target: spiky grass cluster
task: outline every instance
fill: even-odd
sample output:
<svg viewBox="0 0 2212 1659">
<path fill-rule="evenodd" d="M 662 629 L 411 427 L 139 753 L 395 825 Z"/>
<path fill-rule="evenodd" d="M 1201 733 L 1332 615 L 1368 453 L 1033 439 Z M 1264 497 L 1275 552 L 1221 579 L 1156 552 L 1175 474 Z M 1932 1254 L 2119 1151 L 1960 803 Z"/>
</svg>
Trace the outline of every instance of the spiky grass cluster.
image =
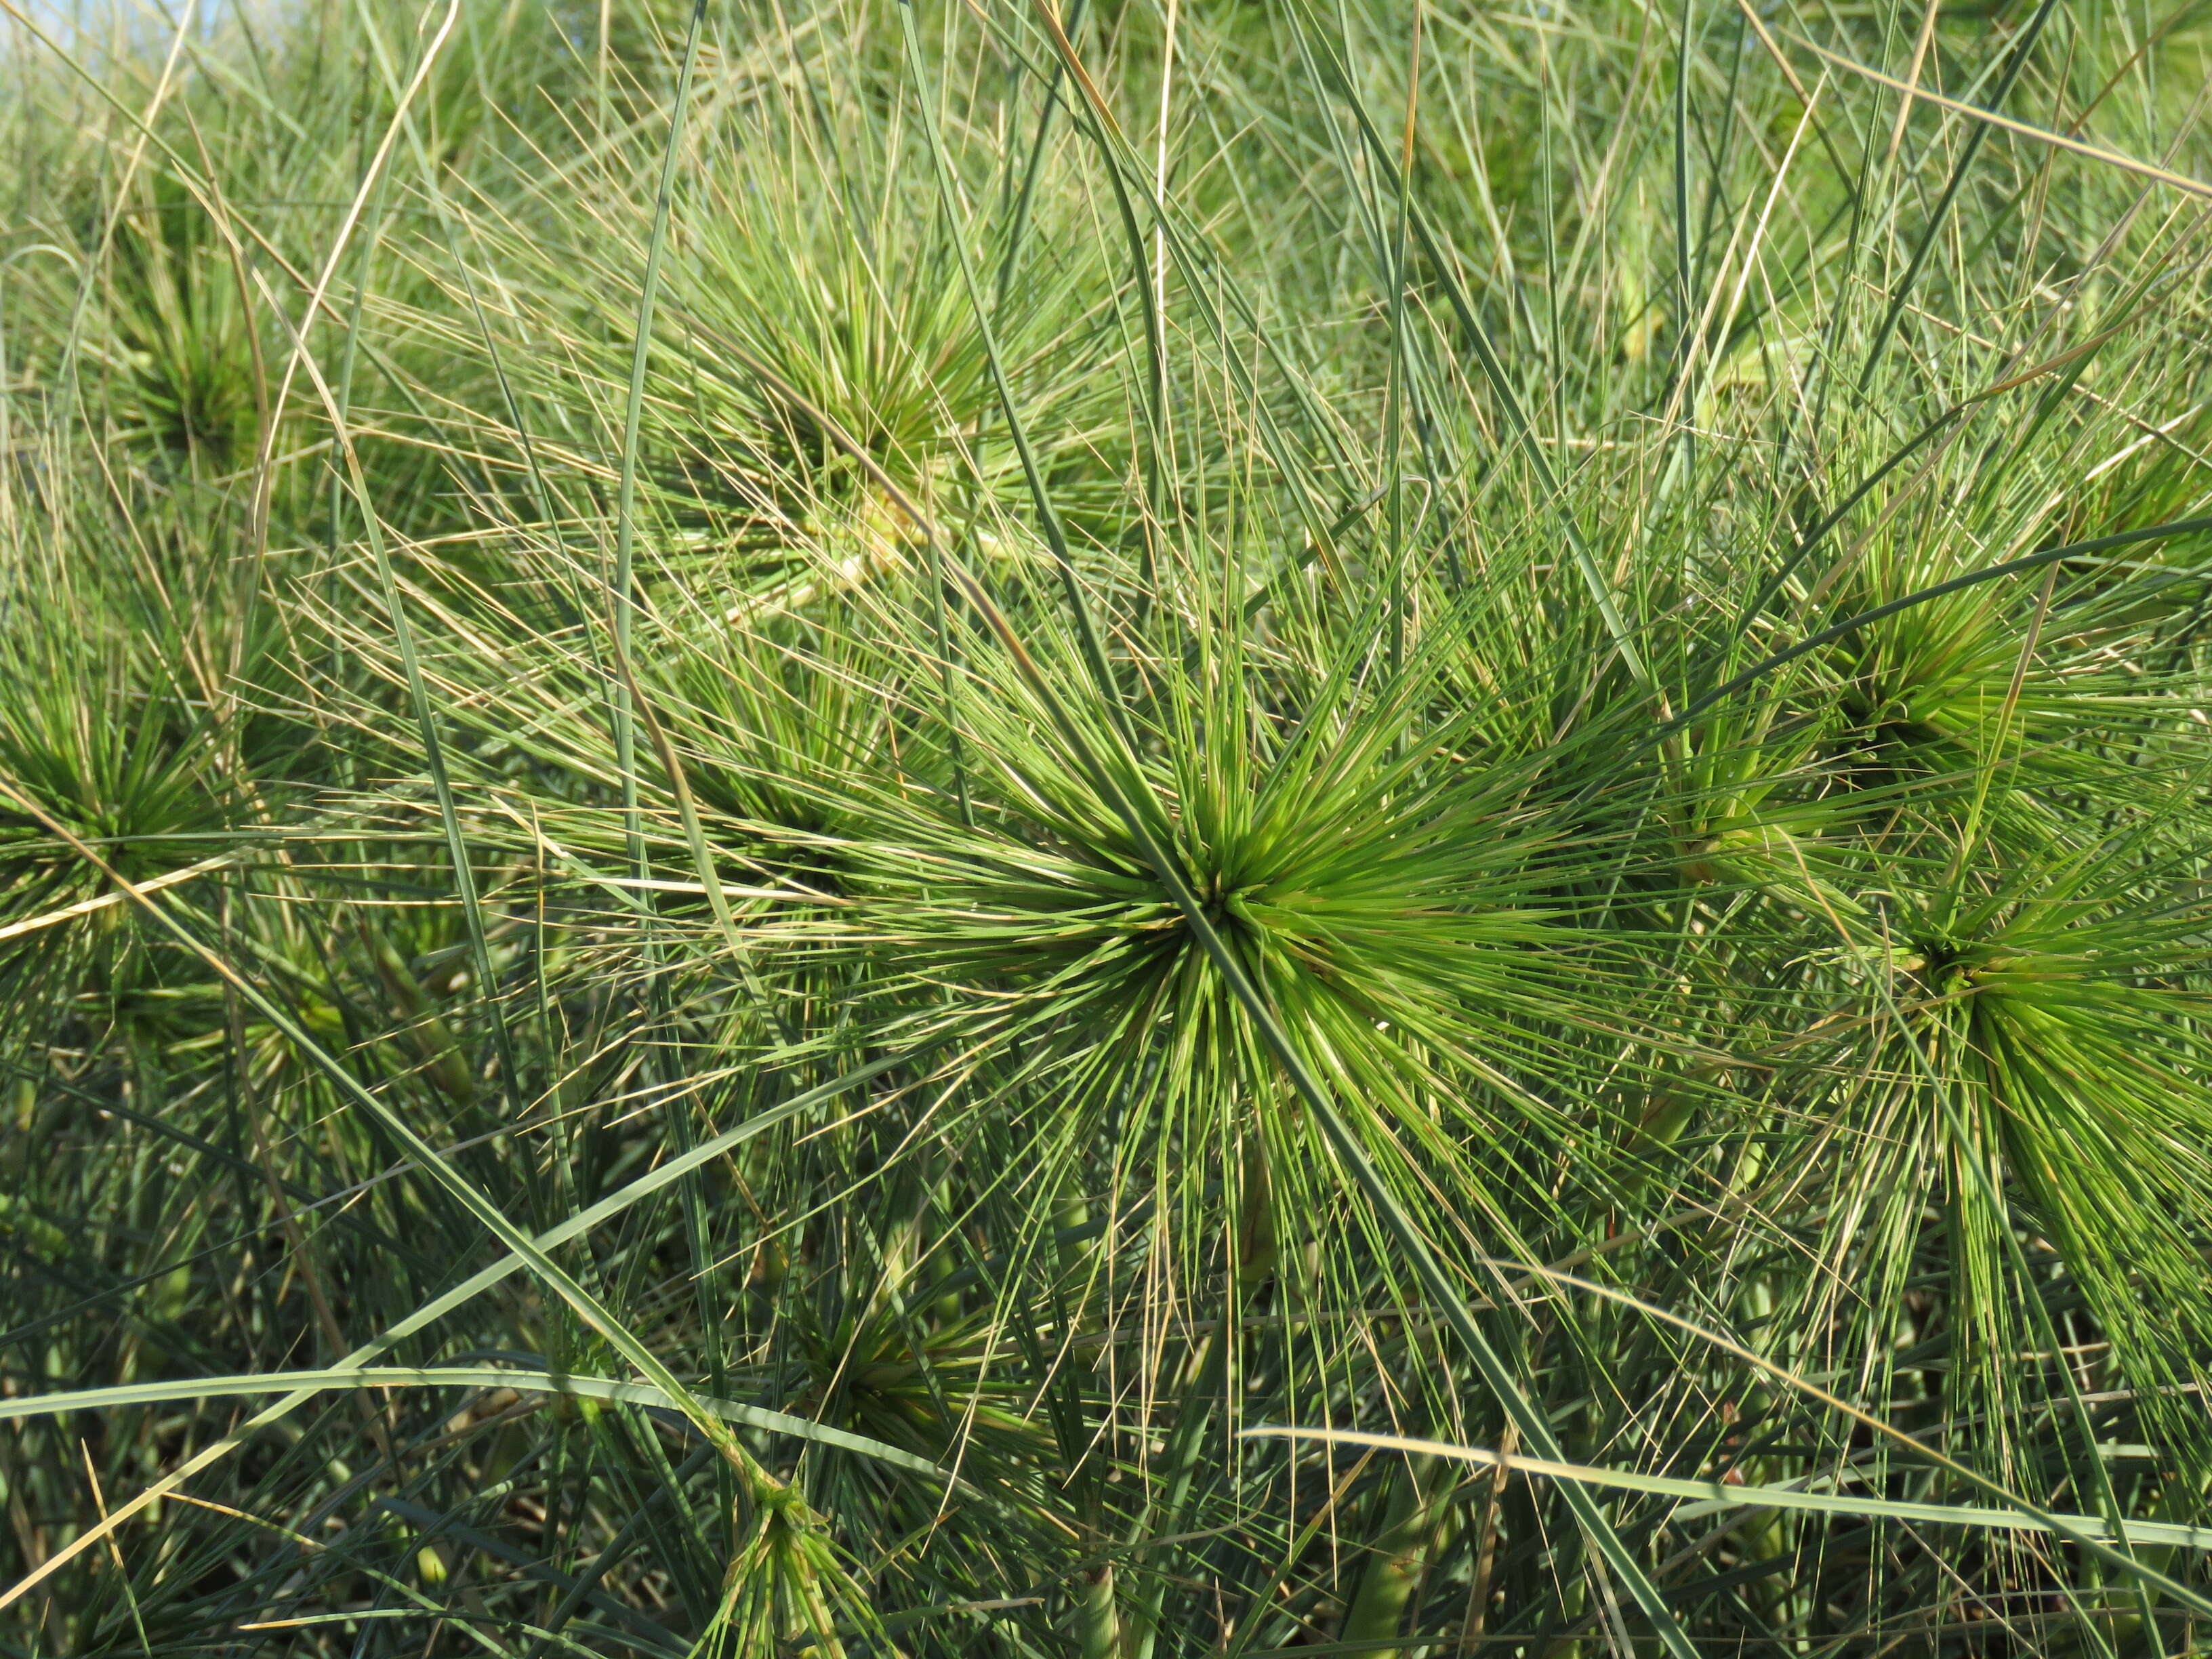
<svg viewBox="0 0 2212 1659">
<path fill-rule="evenodd" d="M 333 6 L 12 29 L 0 262 L 0 1480 L 9 1653 L 1237 1656 L 1297 1652 L 2184 1654 L 2206 1641 L 2212 1218 L 2207 888 L 2206 27 L 2193 9 L 1761 6 L 842 5 L 754 13 L 434 2 L 418 15 Z"/>
</svg>

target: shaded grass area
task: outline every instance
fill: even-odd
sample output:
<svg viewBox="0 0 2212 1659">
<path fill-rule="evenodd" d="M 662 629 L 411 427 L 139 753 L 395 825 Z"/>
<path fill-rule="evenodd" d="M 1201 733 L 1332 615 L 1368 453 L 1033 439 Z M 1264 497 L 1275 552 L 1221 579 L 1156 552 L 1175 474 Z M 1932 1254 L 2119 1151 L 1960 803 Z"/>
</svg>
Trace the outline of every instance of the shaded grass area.
<svg viewBox="0 0 2212 1659">
<path fill-rule="evenodd" d="M 2186 1655 L 2212 1615 L 2212 1079 L 2206 1075 L 2212 397 L 2206 272 L 2212 13 L 2202 6 L 1319 3 L 319 4 L 7 17 L 0 155 L 0 1650 L 12 1655 L 1373 1656 Z"/>
</svg>

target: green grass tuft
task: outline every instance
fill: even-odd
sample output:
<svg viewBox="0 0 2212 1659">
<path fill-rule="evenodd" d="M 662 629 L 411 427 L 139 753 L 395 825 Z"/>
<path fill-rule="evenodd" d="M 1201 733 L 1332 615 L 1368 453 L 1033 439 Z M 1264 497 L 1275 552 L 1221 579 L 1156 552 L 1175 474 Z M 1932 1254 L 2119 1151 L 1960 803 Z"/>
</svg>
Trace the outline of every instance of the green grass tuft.
<svg viewBox="0 0 2212 1659">
<path fill-rule="evenodd" d="M 2179 1656 L 2212 1646 L 2212 152 L 2207 7 L 1071 1 L 847 0 L 817 5 L 308 4 L 3 13 L 0 65 L 0 1654 L 1221 1659 L 1300 1655 Z"/>
</svg>

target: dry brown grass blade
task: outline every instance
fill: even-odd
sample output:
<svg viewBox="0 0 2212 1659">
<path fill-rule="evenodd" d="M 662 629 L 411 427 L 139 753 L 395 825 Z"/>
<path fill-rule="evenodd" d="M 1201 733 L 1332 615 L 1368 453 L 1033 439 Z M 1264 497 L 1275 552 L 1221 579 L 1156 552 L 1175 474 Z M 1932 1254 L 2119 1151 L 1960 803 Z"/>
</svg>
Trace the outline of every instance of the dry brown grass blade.
<svg viewBox="0 0 2212 1659">
<path fill-rule="evenodd" d="M 1912 99 L 1926 102 L 1977 122 L 2110 166 L 2194 196 L 2212 199 L 2212 185 L 2141 160 L 1951 98 L 1897 78 L 1792 34 L 1786 37 L 1791 43 L 1832 65 Z"/>
<path fill-rule="evenodd" d="M 131 900 L 131 894 L 116 890 L 0 927 L 0 942 L 31 933 L 118 905 Z M 227 854 L 135 884 L 137 893 L 154 893 L 231 866 L 238 861 L 238 854 Z"/>
</svg>

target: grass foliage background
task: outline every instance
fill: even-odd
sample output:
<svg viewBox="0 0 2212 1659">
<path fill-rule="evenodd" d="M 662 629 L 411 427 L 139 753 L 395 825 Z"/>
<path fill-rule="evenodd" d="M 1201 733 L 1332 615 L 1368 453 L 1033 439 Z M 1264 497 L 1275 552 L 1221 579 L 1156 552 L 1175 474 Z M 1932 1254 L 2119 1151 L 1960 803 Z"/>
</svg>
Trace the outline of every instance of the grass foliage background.
<svg viewBox="0 0 2212 1659">
<path fill-rule="evenodd" d="M 2193 0 L 1839 4 L 1760 0 L 446 0 L 59 15 L 8 5 L 0 114 L 0 1569 L 6 1654 L 970 1656 L 2188 1654 L 2208 1639 L 2212 1337 L 2212 362 L 2206 270 L 2212 11 Z"/>
</svg>

